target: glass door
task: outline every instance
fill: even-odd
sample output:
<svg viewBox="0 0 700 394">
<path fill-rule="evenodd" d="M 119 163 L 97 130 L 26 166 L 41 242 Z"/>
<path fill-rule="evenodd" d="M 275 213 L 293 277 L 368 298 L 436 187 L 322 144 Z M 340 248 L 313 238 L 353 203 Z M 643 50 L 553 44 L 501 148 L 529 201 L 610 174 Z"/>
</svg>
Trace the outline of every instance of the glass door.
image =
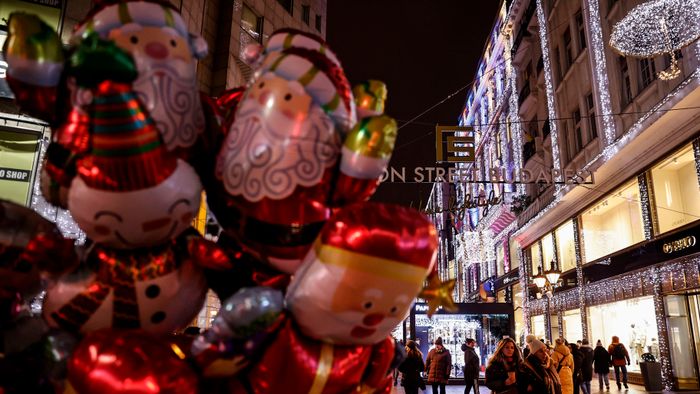
<svg viewBox="0 0 700 394">
<path fill-rule="evenodd" d="M 673 373 L 679 389 L 700 389 L 698 382 L 698 355 L 697 350 L 699 345 L 698 320 L 699 313 L 697 296 L 675 295 L 665 296 L 667 325 L 669 340 L 669 349 L 671 356 Z"/>
</svg>

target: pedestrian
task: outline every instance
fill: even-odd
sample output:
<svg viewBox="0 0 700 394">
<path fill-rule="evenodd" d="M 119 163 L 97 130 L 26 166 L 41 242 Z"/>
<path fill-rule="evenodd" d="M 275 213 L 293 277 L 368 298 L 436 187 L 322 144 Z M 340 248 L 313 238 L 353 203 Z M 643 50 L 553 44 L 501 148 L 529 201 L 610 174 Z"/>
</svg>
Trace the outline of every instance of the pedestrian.
<svg viewBox="0 0 700 394">
<path fill-rule="evenodd" d="M 464 361 L 465 359 L 464 371 L 465 389 L 464 394 L 469 394 L 469 392 L 473 390 L 475 394 L 479 394 L 478 380 L 480 369 L 480 358 L 476 353 L 474 348 L 476 341 L 472 338 L 468 338 L 465 344 L 462 345 L 461 349 L 464 353 Z"/>
<path fill-rule="evenodd" d="M 567 346 L 566 341 L 562 338 L 556 338 L 554 350 L 551 357 L 560 379 L 561 389 L 563 394 L 573 394 L 573 380 L 574 360 L 569 347 Z"/>
<path fill-rule="evenodd" d="M 574 361 L 573 376 L 573 394 L 580 394 L 580 387 L 582 382 L 581 371 L 582 373 L 583 354 L 581 353 L 577 342 L 576 344 L 573 343 L 569 344 L 570 351 Z"/>
<path fill-rule="evenodd" d="M 445 387 L 448 382 L 452 366 L 450 353 L 443 345 L 442 337 L 438 337 L 435 341 L 435 347 L 429 351 L 426 364 L 426 369 L 428 372 L 428 384 L 432 384 L 432 394 L 446 394 L 446 390 Z M 441 392 L 438 393 L 438 387 Z"/>
<path fill-rule="evenodd" d="M 620 374 L 620 370 L 622 373 L 622 382 L 625 388 L 628 388 L 627 381 L 627 372 L 626 365 L 630 365 L 630 359 L 629 354 L 626 348 L 619 340 L 619 336 L 612 336 L 612 343 L 608 347 L 608 352 L 611 356 L 611 360 L 615 373 L 616 382 L 619 390 L 621 389 Z"/>
<path fill-rule="evenodd" d="M 499 343 L 494 353 L 488 362 L 485 373 L 485 385 L 495 394 L 517 394 L 517 372 L 522 362 L 521 354 L 513 339 L 509 338 L 504 338 Z"/>
<path fill-rule="evenodd" d="M 591 383 L 593 372 L 594 353 L 592 348 L 590 347 L 588 339 L 583 339 L 582 344 L 579 350 L 582 356 L 581 379 L 581 388 L 584 394 L 591 394 Z M 602 383 L 601 388 L 602 390 Z"/>
<path fill-rule="evenodd" d="M 605 383 L 605 387 L 609 392 L 609 377 L 608 377 L 610 370 L 611 357 L 607 349 L 603 345 L 601 340 L 598 340 L 594 352 L 593 356 L 594 360 L 594 368 L 595 372 L 598 376 L 599 386 L 599 390 L 603 390 L 603 383 Z"/>
<path fill-rule="evenodd" d="M 406 394 L 417 394 L 419 388 L 425 388 L 421 372 L 425 370 L 425 365 L 423 359 L 423 355 L 418 348 L 416 344 L 413 340 L 408 340 L 406 346 L 406 359 L 399 365 L 398 370 L 401 374 L 401 384 L 404 388 Z"/>
<path fill-rule="evenodd" d="M 526 340 L 530 353 L 523 361 L 520 365 L 516 379 L 517 388 L 519 393 L 548 394 L 562 394 L 560 381 L 554 364 L 549 355 L 545 344 L 537 339 L 534 335 L 527 335 Z"/>
</svg>

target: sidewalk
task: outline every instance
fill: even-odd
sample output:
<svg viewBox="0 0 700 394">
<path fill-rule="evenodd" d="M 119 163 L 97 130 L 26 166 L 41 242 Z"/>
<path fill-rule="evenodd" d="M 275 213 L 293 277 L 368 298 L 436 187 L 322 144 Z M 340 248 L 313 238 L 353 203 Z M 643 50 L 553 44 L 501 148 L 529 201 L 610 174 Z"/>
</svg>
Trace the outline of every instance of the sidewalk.
<svg viewBox="0 0 700 394">
<path fill-rule="evenodd" d="M 636 394 L 647 393 L 642 386 L 630 384 L 629 390 L 624 389 L 618 391 L 616 387 L 611 387 L 610 391 L 597 391 L 597 381 L 596 385 L 592 385 L 592 393 L 596 394 L 600 393 L 609 394 Z M 464 392 L 465 386 L 461 385 L 448 385 L 446 392 L 448 394 L 463 394 Z M 403 394 L 405 393 L 402 387 L 395 387 L 391 394 Z M 482 385 L 480 388 L 480 394 L 490 394 L 490 390 Z M 421 392 L 423 393 L 432 394 L 432 389 L 429 385 L 426 391 Z M 697 391 L 685 391 L 681 394 L 700 393 Z M 672 392 L 664 392 L 668 394 Z"/>
</svg>

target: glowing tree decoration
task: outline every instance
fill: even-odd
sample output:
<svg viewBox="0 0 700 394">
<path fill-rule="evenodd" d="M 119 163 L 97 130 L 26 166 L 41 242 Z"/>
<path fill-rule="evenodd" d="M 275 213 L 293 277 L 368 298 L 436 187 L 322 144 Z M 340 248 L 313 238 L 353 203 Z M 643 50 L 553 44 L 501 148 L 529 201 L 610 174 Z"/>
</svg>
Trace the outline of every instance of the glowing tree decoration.
<svg viewBox="0 0 700 394">
<path fill-rule="evenodd" d="M 610 46 L 622 55 L 647 58 L 667 53 L 671 58 L 671 66 L 669 70 L 660 72 L 659 77 L 664 80 L 674 79 L 681 74 L 675 52 L 697 40 L 700 36 L 700 0 L 655 0 L 637 6 L 626 16 L 614 26 L 610 41 Z"/>
</svg>

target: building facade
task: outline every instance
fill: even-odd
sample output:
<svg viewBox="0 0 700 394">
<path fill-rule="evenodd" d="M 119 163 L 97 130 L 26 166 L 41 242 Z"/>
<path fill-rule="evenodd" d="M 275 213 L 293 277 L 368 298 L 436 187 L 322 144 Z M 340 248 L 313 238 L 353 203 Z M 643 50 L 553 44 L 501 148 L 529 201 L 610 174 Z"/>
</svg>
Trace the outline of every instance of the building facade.
<svg viewBox="0 0 700 394">
<path fill-rule="evenodd" d="M 516 169 L 512 185 L 502 185 L 501 211 L 508 209 L 517 217 L 499 232 L 491 224 L 499 222 L 497 205 L 482 216 L 475 207 L 467 210 L 471 221 L 456 231 L 454 247 L 460 249 L 454 265 L 466 272 L 466 295 L 483 288 L 496 289 L 496 297 L 512 301 L 523 316 L 516 316 L 516 338 L 528 332 L 550 341 L 561 336 L 573 341 L 584 338 L 609 344 L 612 336 L 618 336 L 631 353 L 630 380 L 640 382 L 642 354 L 650 353 L 661 362 L 663 382 L 667 388 L 698 390 L 700 365 L 700 305 L 696 295 L 700 285 L 700 246 L 696 241 L 700 227 L 700 118 L 700 44 L 696 42 L 676 51 L 681 75 L 669 80 L 659 78 L 659 72 L 668 71 L 673 59 L 668 54 L 646 59 L 619 56 L 608 44 L 613 27 L 643 0 L 516 0 L 503 3 L 504 21 L 487 40 L 487 49 L 497 33 L 504 44 L 505 74 L 509 83 L 504 91 L 509 106 L 505 122 L 481 103 L 488 100 L 481 67 L 465 106 L 462 124 L 474 127 L 477 141 L 474 166 L 482 178 L 491 178 L 488 141 L 502 141 L 489 149 L 502 146 L 503 163 Z M 477 197 L 500 187 L 490 179 L 483 185 L 478 182 L 467 185 Z M 553 289 L 535 286 L 534 277 L 544 280 L 544 273 L 560 273 Z M 491 53 L 485 50 L 482 62 L 488 63 Z M 503 144 L 501 126 L 508 133 Z M 458 201 L 461 186 L 455 185 Z"/>
</svg>

